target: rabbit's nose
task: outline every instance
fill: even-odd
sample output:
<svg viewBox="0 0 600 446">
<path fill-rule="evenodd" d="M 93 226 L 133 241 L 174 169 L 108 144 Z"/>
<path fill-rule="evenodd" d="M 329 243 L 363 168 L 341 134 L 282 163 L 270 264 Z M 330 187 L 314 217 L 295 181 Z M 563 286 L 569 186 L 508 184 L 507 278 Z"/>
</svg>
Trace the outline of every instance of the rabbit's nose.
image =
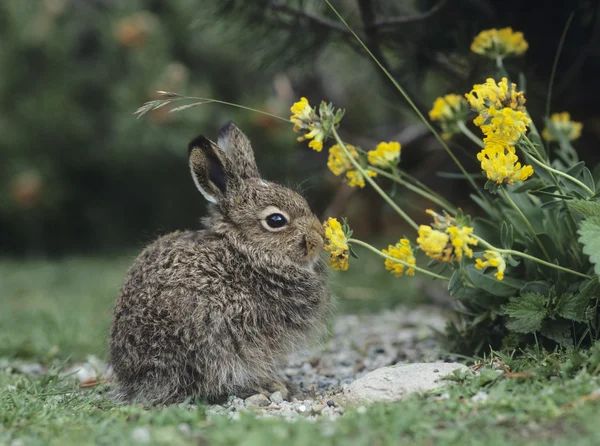
<svg viewBox="0 0 600 446">
<path fill-rule="evenodd" d="M 315 217 L 312 224 L 312 228 L 324 241 L 326 236 L 325 231 L 322 225 L 319 220 Z"/>
</svg>

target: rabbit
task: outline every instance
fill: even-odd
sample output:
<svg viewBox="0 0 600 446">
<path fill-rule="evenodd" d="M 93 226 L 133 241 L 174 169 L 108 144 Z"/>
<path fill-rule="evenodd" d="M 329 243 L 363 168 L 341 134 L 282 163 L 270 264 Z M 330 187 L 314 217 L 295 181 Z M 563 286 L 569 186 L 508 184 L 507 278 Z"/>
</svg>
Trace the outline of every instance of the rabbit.
<svg viewBox="0 0 600 446">
<path fill-rule="evenodd" d="M 116 395 L 120 400 L 145 402 L 152 405 L 177 403 L 189 398 L 216 400 L 232 394 L 253 393 L 276 381 L 277 362 L 296 347 L 324 332 L 331 302 L 325 266 L 321 254 L 325 239 L 323 227 L 301 195 L 291 189 L 261 179 L 250 142 L 238 127 L 230 123 L 221 130 L 217 145 L 201 135 L 193 139 L 188 148 L 189 167 L 196 186 L 209 203 L 208 215 L 202 221 L 205 228 L 201 230 L 176 232 L 163 236 L 144 249 L 130 268 L 116 301 L 110 332 L 110 359 L 116 379 Z"/>
</svg>

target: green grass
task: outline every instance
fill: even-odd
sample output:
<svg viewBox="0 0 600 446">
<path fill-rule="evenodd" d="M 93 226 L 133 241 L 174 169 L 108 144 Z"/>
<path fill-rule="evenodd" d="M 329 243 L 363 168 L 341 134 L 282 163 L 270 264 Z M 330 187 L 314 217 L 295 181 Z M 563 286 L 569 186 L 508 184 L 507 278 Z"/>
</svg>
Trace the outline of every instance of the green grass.
<svg viewBox="0 0 600 446">
<path fill-rule="evenodd" d="M 116 405 L 107 398 L 107 388 L 79 389 L 72 378 L 58 378 L 58 365 L 40 378 L 24 376 L 10 370 L 13 361 L 39 362 L 48 365 L 83 359 L 90 353 L 104 359 L 112 304 L 131 257 L 117 259 L 74 259 L 54 263 L 0 261 L 0 362 L 9 366 L 0 370 L 0 446 L 21 438 L 27 445 L 131 444 L 134 428 L 149 428 L 151 444 L 220 445 L 252 445 L 274 444 L 323 445 L 446 444 L 452 445 L 487 444 L 493 445 L 520 444 L 600 444 L 600 381 L 597 376 L 600 369 L 600 347 L 588 352 L 553 354 L 537 351 L 513 360 L 502 355 L 502 362 L 514 373 L 524 374 L 511 377 L 488 369 L 501 357 L 486 361 L 488 370 L 476 378 L 460 376 L 451 388 L 426 396 L 414 396 L 400 403 L 370 406 L 365 413 L 350 408 L 337 422 L 322 421 L 316 422 L 257 419 L 249 413 L 236 422 L 221 418 L 206 419 L 202 404 L 195 411 L 183 406 L 147 409 L 136 405 Z M 338 308 L 345 310 L 371 310 L 407 301 L 416 304 L 425 298 L 416 279 L 398 283 L 388 273 L 378 275 L 375 263 L 365 259 L 364 269 L 374 272 L 366 281 L 353 274 L 334 277 L 333 287 L 342 298 Z M 471 398 L 479 392 L 486 392 L 488 400 L 476 402 Z"/>
</svg>

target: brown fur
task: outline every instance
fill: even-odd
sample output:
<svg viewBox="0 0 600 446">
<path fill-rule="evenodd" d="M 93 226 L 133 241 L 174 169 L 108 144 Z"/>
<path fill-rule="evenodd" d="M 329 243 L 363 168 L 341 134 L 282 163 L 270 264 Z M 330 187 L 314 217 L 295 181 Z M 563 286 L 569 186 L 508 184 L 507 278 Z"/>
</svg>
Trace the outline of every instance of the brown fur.
<svg viewBox="0 0 600 446">
<path fill-rule="evenodd" d="M 205 196 L 216 202 L 203 222 L 206 230 L 175 232 L 158 239 L 144 250 L 131 267 L 116 303 L 110 338 L 110 357 L 117 379 L 117 394 L 121 399 L 160 404 L 174 403 L 189 397 L 214 398 L 261 387 L 274 381 L 276 362 L 284 354 L 322 329 L 330 300 L 326 285 L 325 269 L 320 254 L 323 244 L 323 229 L 303 198 L 289 189 L 260 179 L 249 141 L 232 123 L 223 130 L 219 140 L 220 147 L 200 136 L 190 143 L 190 168 L 197 184 Z M 271 232 L 261 225 L 260 215 L 270 205 L 288 213 L 290 224 L 278 232 Z"/>
</svg>

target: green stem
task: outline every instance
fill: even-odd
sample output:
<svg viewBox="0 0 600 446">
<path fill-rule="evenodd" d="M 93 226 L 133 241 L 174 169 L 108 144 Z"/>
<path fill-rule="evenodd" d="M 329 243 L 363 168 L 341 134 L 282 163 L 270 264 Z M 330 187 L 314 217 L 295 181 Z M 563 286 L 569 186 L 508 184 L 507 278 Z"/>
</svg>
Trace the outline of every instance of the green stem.
<svg viewBox="0 0 600 446">
<path fill-rule="evenodd" d="M 529 255 L 519 251 L 508 249 L 501 249 L 494 246 L 490 244 L 487 241 L 475 235 L 474 236 L 484 247 L 502 254 L 511 255 L 528 259 L 535 262 L 543 265 L 549 267 L 581 277 L 592 280 L 594 277 L 566 268 L 562 267 L 559 265 L 545 261 L 536 257 Z"/>
<path fill-rule="evenodd" d="M 550 260 L 551 258 L 548 253 L 546 249 L 537 235 L 533 227 L 527 218 L 516 204 L 512 199 L 504 188 L 501 189 L 503 195 L 506 200 L 511 206 L 520 216 L 528 228 L 531 234 L 541 250 L 547 259 Z"/>
<path fill-rule="evenodd" d="M 332 128 L 332 132 L 335 139 L 344 152 L 347 157 L 354 166 L 363 176 L 363 177 L 380 195 L 408 224 L 416 230 L 418 229 L 418 225 L 389 197 L 365 171 L 360 164 L 350 153 L 344 143 L 341 139 L 335 128 Z"/>
<path fill-rule="evenodd" d="M 561 176 L 576 184 L 588 192 L 592 197 L 595 193 L 583 183 L 570 175 L 566 173 L 551 167 L 544 162 L 539 160 L 534 157 L 530 157 L 531 161 L 538 165 L 544 169 L 556 175 Z M 537 156 L 541 157 L 539 153 L 531 141 L 524 135 L 524 139 L 532 150 L 534 150 Z"/>
<path fill-rule="evenodd" d="M 469 130 L 464 121 L 458 121 L 457 124 L 459 128 L 465 136 L 466 136 L 472 141 L 480 147 L 483 148 L 485 147 L 484 143 L 482 140 Z"/>
<path fill-rule="evenodd" d="M 384 73 L 408 103 L 418 116 L 424 123 L 442 146 L 448 155 L 457 166 L 468 181 L 482 199 L 486 198 L 472 177 L 468 173 L 464 167 L 460 162 L 440 135 L 431 124 L 424 116 L 405 91 L 397 81 L 373 54 L 359 36 L 354 31 L 334 7 L 329 0 L 324 0 L 339 19 Z"/>
<path fill-rule="evenodd" d="M 566 203 L 563 203 L 566 212 L 568 216 L 566 224 L 570 234 L 570 239 L 572 242 L 576 239 L 575 235 L 575 231 L 577 227 L 574 217 L 569 207 Z M 527 136 L 523 136 L 524 139 L 535 154 L 538 158 L 538 161 L 544 162 L 544 159 L 539 152 L 535 146 Z M 563 194 L 563 189 L 555 175 L 550 171 L 549 174 L 559 191 Z M 581 263 L 581 259 L 577 249 L 574 250 L 578 253 L 577 258 Z M 529 156 L 529 159 L 531 159 L 535 162 L 532 156 Z"/>
<path fill-rule="evenodd" d="M 548 118 L 550 114 L 552 91 L 558 64 L 559 60 L 564 44 L 568 30 L 574 17 L 575 12 L 571 12 L 571 13 L 566 23 L 561 36 L 553 64 L 549 81 L 548 90 L 546 98 L 546 106 L 545 117 Z"/>
<path fill-rule="evenodd" d="M 446 201 L 433 195 L 410 183 L 384 170 L 372 166 L 368 168 L 375 172 L 379 175 L 383 176 L 392 180 L 405 187 L 415 193 L 429 200 L 445 209 L 447 211 L 453 214 L 456 214 L 456 209 Z"/>
<path fill-rule="evenodd" d="M 405 267 L 414 269 L 414 270 L 438 279 L 447 281 L 451 280 L 448 277 L 442 276 L 417 266 L 411 265 L 406 262 L 401 260 L 385 254 L 376 248 L 369 244 L 360 240 L 350 238 L 347 242 L 361 246 L 377 254 L 382 257 L 397 263 L 404 265 Z"/>
</svg>

